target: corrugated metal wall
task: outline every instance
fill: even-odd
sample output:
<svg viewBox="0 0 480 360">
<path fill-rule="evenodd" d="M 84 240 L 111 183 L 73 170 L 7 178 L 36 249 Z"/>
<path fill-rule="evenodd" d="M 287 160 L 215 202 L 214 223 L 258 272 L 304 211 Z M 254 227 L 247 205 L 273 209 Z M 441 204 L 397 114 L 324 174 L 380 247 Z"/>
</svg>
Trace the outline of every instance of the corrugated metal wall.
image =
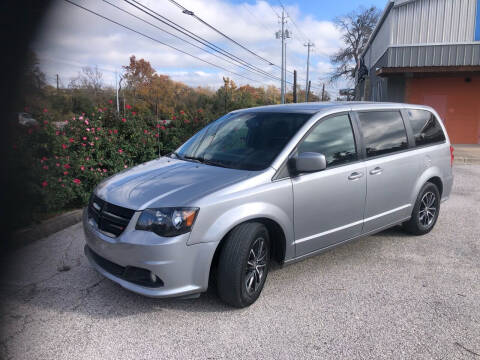
<svg viewBox="0 0 480 360">
<path fill-rule="evenodd" d="M 439 43 L 447 43 L 470 42 L 474 41 L 474 35 L 476 0 L 417 0 L 394 7 L 391 11 L 392 17 L 392 34 L 391 43 L 395 45 L 412 44 Z"/>
<path fill-rule="evenodd" d="M 373 67 L 378 60 L 385 52 L 389 46 L 410 45 L 470 43 L 474 41 L 476 7 L 477 0 L 397 0 L 364 56 L 365 63 L 368 68 Z M 478 64 L 476 54 L 477 46 L 462 46 L 458 48 L 421 48 L 409 50 L 402 48 L 389 50 L 389 66 L 404 66 L 395 64 L 413 63 L 411 66 L 434 65 L 447 65 Z M 419 55 L 410 61 L 410 56 Z M 459 58 L 464 53 L 465 60 Z M 406 58 L 400 60 L 399 57 Z"/>
<path fill-rule="evenodd" d="M 365 62 L 367 67 L 369 68 L 374 65 L 373 62 L 377 61 L 380 56 L 386 51 L 391 42 L 391 36 L 392 30 L 391 26 L 392 20 L 392 13 L 389 13 L 387 17 L 378 32 L 367 53 L 365 57 Z"/>
</svg>

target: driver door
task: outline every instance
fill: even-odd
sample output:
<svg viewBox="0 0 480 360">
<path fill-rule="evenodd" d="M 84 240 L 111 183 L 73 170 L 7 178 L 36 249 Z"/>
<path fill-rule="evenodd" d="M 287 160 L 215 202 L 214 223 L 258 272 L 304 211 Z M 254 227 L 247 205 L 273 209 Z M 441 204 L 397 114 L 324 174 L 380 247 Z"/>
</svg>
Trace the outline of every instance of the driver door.
<svg viewBox="0 0 480 360">
<path fill-rule="evenodd" d="M 327 161 L 327 169 L 317 172 L 300 174 L 292 178 L 294 198 L 294 225 L 296 256 L 298 257 L 360 235 L 362 231 L 366 192 L 366 169 L 360 158 L 351 120 L 348 113 L 331 115 L 320 120 L 301 141 L 297 147 L 297 154 L 305 152 L 315 152 L 324 154 Z"/>
</svg>

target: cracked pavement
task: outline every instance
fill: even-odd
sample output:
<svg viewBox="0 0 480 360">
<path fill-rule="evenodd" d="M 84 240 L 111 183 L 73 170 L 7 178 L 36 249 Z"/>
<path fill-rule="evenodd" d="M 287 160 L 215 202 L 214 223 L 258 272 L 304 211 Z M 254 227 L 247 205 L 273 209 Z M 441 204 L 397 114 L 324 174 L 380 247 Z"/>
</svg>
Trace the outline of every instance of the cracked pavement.
<svg viewBox="0 0 480 360">
<path fill-rule="evenodd" d="M 323 254 L 283 268 L 276 267 L 271 270 L 261 297 L 249 308 L 238 310 L 223 305 L 212 290 L 193 300 L 168 299 L 164 300 L 147 298 L 131 293 L 98 274 L 91 268 L 83 254 L 84 238 L 80 223 L 11 253 L 2 262 L 6 264 L 3 279 L 0 285 L 1 311 L 0 359 L 184 359 L 255 358 L 274 359 L 323 358 L 336 359 L 392 358 L 413 359 L 480 359 L 480 165 L 456 165 L 454 190 L 450 200 L 442 205 L 440 217 L 434 231 L 422 237 L 409 236 L 396 228 L 340 246 Z"/>
</svg>

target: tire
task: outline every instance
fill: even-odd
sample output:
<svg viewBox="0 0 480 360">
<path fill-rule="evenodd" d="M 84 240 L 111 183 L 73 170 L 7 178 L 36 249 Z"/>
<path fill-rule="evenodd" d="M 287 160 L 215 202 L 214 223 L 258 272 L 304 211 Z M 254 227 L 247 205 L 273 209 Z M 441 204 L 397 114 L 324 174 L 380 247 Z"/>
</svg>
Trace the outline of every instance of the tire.
<svg viewBox="0 0 480 360">
<path fill-rule="evenodd" d="M 229 233 L 221 250 L 217 271 L 217 289 L 219 297 L 225 302 L 230 305 L 238 308 L 242 308 L 250 305 L 256 301 L 260 294 L 265 283 L 270 262 L 270 242 L 268 230 L 263 224 L 255 222 L 240 224 Z"/>
<path fill-rule="evenodd" d="M 431 231 L 435 225 L 439 215 L 440 209 L 440 194 L 436 185 L 427 181 L 421 189 L 417 198 L 409 221 L 403 223 L 404 229 L 408 232 L 415 235 L 424 235 Z M 424 210 L 427 206 L 428 210 Z"/>
</svg>

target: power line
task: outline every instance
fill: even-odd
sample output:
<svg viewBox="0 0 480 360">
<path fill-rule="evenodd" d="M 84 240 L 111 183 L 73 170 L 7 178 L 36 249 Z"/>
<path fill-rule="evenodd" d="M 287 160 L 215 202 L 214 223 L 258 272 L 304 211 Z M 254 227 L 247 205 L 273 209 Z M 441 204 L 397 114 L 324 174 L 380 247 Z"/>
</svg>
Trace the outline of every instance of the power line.
<svg viewBox="0 0 480 360">
<path fill-rule="evenodd" d="M 146 14 L 181 33 L 186 36 L 219 53 L 256 71 L 272 78 L 278 80 L 280 79 L 274 75 L 267 72 L 255 66 L 233 54 L 221 48 L 178 24 L 144 5 L 135 0 L 130 1 L 128 0 L 124 0 L 125 2 Z"/>
<path fill-rule="evenodd" d="M 276 30 L 272 28 L 267 29 L 267 27 L 262 23 L 261 19 L 260 19 L 252 12 L 248 8 L 249 5 L 245 3 L 242 3 L 243 7 L 248 11 L 251 16 L 255 18 L 259 25 L 266 30 L 266 31 L 275 33 Z"/>
<path fill-rule="evenodd" d="M 261 81 L 255 80 L 243 75 L 239 74 L 221 66 L 210 62 L 171 45 L 165 43 L 148 35 L 129 27 L 109 18 L 94 11 L 84 7 L 69 0 L 63 0 L 86 11 L 97 16 L 135 33 L 151 40 L 165 46 L 201 61 L 210 65 L 228 72 L 246 79 L 255 82 L 262 83 Z"/>
<path fill-rule="evenodd" d="M 292 16 L 291 17 L 281 0 L 278 0 L 279 3 L 284 10 L 285 8 L 285 11 L 293 24 L 298 31 L 301 36 L 303 37 L 303 41 L 305 42 L 309 41 L 308 37 L 303 33 L 294 20 Z"/>
<path fill-rule="evenodd" d="M 279 18 L 281 17 L 271 5 L 268 1 L 267 3 L 277 17 Z"/>
<path fill-rule="evenodd" d="M 128 11 L 106 0 L 103 1 L 121 11 L 145 23 L 178 39 L 185 42 L 190 45 L 222 60 L 239 67 L 247 71 L 254 72 L 247 67 L 238 64 L 228 59 L 226 59 L 199 46 L 175 34 L 156 25 Z M 278 78 L 261 73 L 259 74 L 266 78 L 278 80 Z"/>
<path fill-rule="evenodd" d="M 224 37 L 238 46 L 270 65 L 272 65 L 278 68 L 279 66 L 275 64 L 254 52 L 235 40 L 230 37 L 224 33 L 208 23 L 196 15 L 195 14 L 194 12 L 187 9 L 176 1 L 174 0 L 168 0 L 172 3 L 181 9 L 182 9 L 182 12 L 193 17 L 211 29 Z"/>
</svg>

